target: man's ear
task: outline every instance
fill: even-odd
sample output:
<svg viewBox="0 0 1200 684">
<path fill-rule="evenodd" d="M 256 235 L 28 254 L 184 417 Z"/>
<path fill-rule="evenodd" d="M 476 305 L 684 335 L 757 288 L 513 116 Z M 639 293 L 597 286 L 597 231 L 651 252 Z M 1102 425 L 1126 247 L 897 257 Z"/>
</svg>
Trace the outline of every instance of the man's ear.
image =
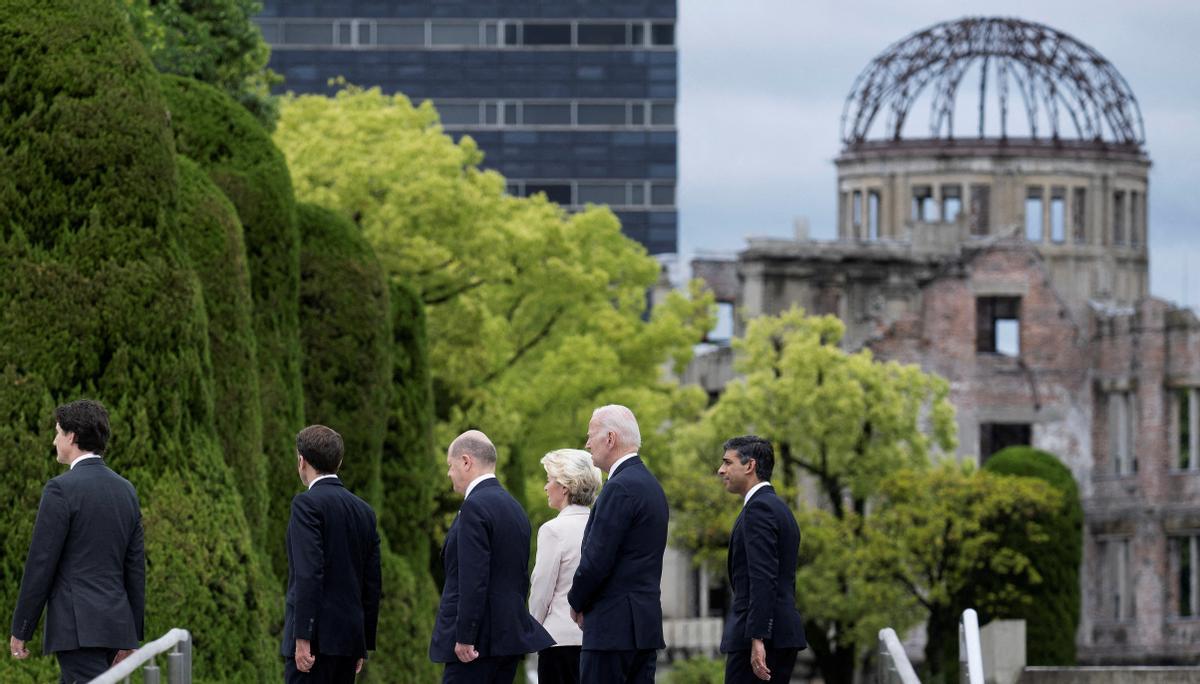
<svg viewBox="0 0 1200 684">
<path fill-rule="evenodd" d="M 745 473 L 751 473 L 755 472 L 757 466 L 756 459 L 750 458 L 746 463 L 742 464 L 746 469 Z"/>
</svg>

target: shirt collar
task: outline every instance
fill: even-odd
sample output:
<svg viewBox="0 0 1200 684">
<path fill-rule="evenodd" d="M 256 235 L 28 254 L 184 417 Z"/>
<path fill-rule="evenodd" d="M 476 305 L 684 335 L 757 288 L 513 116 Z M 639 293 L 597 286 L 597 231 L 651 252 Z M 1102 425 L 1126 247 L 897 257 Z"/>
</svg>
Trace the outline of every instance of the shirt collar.
<svg viewBox="0 0 1200 684">
<path fill-rule="evenodd" d="M 746 494 L 744 498 L 743 507 L 747 504 L 753 495 L 761 488 L 771 486 L 771 484 L 768 480 L 767 482 L 761 482 L 752 487 Z"/>
<path fill-rule="evenodd" d="M 584 515 L 590 513 L 590 509 L 586 506 L 575 504 L 569 504 L 560 511 L 556 517 L 576 515 Z"/>
<path fill-rule="evenodd" d="M 617 471 L 618 467 L 623 463 L 628 460 L 638 455 L 636 451 L 623 456 L 616 461 L 614 463 L 609 470 L 609 474 L 610 476 Z"/>
<path fill-rule="evenodd" d="M 76 465 L 85 460 L 92 459 L 98 459 L 102 458 L 101 456 L 93 453 L 87 453 L 74 460 L 70 465 L 70 469 L 73 469 Z"/>
<path fill-rule="evenodd" d="M 470 482 L 467 487 L 464 494 L 464 499 L 469 496 L 475 487 L 484 480 L 491 479 L 495 479 L 496 477 L 494 473 L 486 473 L 477 477 Z"/>
<path fill-rule="evenodd" d="M 319 481 L 331 478 L 337 478 L 337 474 L 326 474 L 317 477 L 310 481 L 308 485 L 308 489 L 311 490 L 314 485 Z"/>
</svg>

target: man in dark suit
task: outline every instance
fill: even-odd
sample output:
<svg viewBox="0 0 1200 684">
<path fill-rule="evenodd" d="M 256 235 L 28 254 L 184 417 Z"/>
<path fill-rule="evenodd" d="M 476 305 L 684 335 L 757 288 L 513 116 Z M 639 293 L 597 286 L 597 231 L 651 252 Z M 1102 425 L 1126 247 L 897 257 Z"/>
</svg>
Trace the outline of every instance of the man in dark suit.
<svg viewBox="0 0 1200 684">
<path fill-rule="evenodd" d="M 431 661 L 445 664 L 443 683 L 512 683 L 523 655 L 553 646 L 554 640 L 531 616 L 526 605 L 529 588 L 528 569 L 531 529 L 526 513 L 495 477 L 497 454 L 494 446 L 484 433 L 471 430 L 454 439 L 447 452 L 448 475 L 456 492 L 464 495 L 464 501 L 447 534 L 442 551 L 445 581 L 429 650 Z"/>
<path fill-rule="evenodd" d="M 142 638 L 145 597 L 145 565 L 140 507 L 134 486 L 108 468 L 102 457 L 110 434 L 108 415 L 102 405 L 95 401 L 79 400 L 55 408 L 56 434 L 54 442 L 58 463 L 70 466 L 68 471 L 50 480 L 43 490 L 12 624 L 10 652 L 20 660 L 30 655 L 24 643 L 32 637 L 43 608 L 47 606 L 43 650 L 57 655 L 63 684 L 86 683 L 135 650 Z"/>
<path fill-rule="evenodd" d="M 281 653 L 285 659 L 285 681 L 289 683 L 352 683 L 370 649 L 374 651 L 382 585 L 380 547 L 375 511 L 364 501 L 347 490 L 337 476 L 343 457 L 343 440 L 337 432 L 325 426 L 315 425 L 303 429 L 296 437 L 299 476 L 308 489 L 293 498 L 287 533 L 289 572 Z"/>
<path fill-rule="evenodd" d="M 636 453 L 642 441 L 635 415 L 625 406 L 611 405 L 596 409 L 589 423 L 586 447 L 597 467 L 609 474 L 585 528 L 580 561 L 568 598 L 573 615 L 584 631 L 580 663 L 582 684 L 611 684 L 617 682 L 653 683 L 658 649 L 664 648 L 660 587 L 669 513 L 663 489 Z"/>
<path fill-rule="evenodd" d="M 732 530 L 728 555 L 728 572 L 733 590 L 733 603 L 719 650 L 727 654 L 725 682 L 739 684 L 757 680 L 790 681 L 798 652 L 807 646 L 800 615 L 795 606 L 795 576 L 799 552 L 800 532 L 792 512 L 776 494 L 769 481 L 774 463 L 772 447 L 768 441 L 755 436 L 732 438 L 725 443 L 721 466 L 718 470 L 727 491 L 743 497 L 743 508 Z"/>
</svg>

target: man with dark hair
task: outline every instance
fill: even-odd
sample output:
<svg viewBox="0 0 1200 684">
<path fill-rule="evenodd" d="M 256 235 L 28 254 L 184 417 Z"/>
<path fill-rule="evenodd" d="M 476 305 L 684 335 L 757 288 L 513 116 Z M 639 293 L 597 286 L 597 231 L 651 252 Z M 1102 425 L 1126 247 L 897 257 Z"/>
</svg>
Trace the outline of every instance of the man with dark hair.
<svg viewBox="0 0 1200 684">
<path fill-rule="evenodd" d="M 374 510 L 364 501 L 345 489 L 337 474 L 343 458 L 343 441 L 337 431 L 315 424 L 299 432 L 296 441 L 298 474 L 308 489 L 293 498 L 287 534 L 289 573 L 281 654 L 285 659 L 285 681 L 291 684 L 303 682 L 350 684 L 361 669 L 368 650 L 374 650 L 382 586 L 380 544 Z"/>
<path fill-rule="evenodd" d="M 512 684 L 522 655 L 551 647 L 555 642 L 548 632 L 532 618 L 525 603 L 529 590 L 528 568 L 531 527 L 524 510 L 495 478 L 496 448 L 483 432 L 471 430 L 454 439 L 447 452 L 448 475 L 456 492 L 465 495 L 462 507 L 448 531 L 442 551 L 445 581 L 428 655 L 434 663 L 445 663 L 443 683 L 465 683 Z"/>
<path fill-rule="evenodd" d="M 134 486 L 108 468 L 103 459 L 110 432 L 108 416 L 100 402 L 80 400 L 57 407 L 54 412 L 56 434 L 54 441 L 57 461 L 70 469 L 49 481 L 43 490 L 12 624 L 10 650 L 13 657 L 24 660 L 29 654 L 25 644 L 32 636 L 44 606 L 46 611 L 43 651 L 57 655 L 63 684 L 88 682 L 128 655 L 142 640 L 145 596 L 145 565 L 140 507 Z"/>
<path fill-rule="evenodd" d="M 727 654 L 725 682 L 739 684 L 759 680 L 790 681 L 798 652 L 807 647 L 801 618 L 795 606 L 795 577 L 801 533 L 792 512 L 776 494 L 769 481 L 774 466 L 773 449 L 767 440 L 750 435 L 727 440 L 718 473 L 728 491 L 743 497 L 743 508 L 732 530 L 728 554 L 728 573 L 734 594 L 730 617 L 726 622 L 720 650 Z"/>
</svg>

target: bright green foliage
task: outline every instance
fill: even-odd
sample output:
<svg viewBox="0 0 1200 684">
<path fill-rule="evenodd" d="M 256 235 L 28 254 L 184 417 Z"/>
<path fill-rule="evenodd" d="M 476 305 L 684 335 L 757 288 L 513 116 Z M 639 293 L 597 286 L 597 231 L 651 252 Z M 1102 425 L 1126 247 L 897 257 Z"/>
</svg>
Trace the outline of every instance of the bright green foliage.
<svg viewBox="0 0 1200 684">
<path fill-rule="evenodd" d="M 1008 603 L 1022 599 L 1021 589 L 1041 580 L 1024 548 L 1010 544 L 1012 538 L 1022 538 L 1037 546 L 1050 542 L 1045 523 L 1061 506 L 1060 496 L 1051 486 L 1038 479 L 998 475 L 975 469 L 972 463 L 957 464 L 947 460 L 931 470 L 905 470 L 895 473 L 883 484 L 879 511 L 872 516 L 870 530 L 876 551 L 872 570 L 881 577 L 892 576 L 906 591 L 908 601 L 914 602 L 928 615 L 924 682 L 958 682 L 958 621 L 965 608 L 988 608 L 979 604 L 974 580 L 981 576 L 989 577 L 998 595 L 989 599 Z M 1016 533 L 1007 540 L 999 529 Z"/>
<path fill-rule="evenodd" d="M 382 488 L 385 493 L 385 504 L 380 512 L 380 526 L 390 541 L 395 552 L 408 558 L 414 571 L 422 577 L 426 576 L 430 557 L 430 528 L 411 522 L 429 520 L 434 513 L 434 486 L 444 474 L 435 455 L 433 440 L 433 399 L 427 353 L 424 306 L 411 288 L 394 282 L 391 287 L 392 355 L 392 408 L 389 415 L 381 469 Z"/>
<path fill-rule="evenodd" d="M 296 227 L 293 191 L 286 163 L 265 132 L 244 108 L 210 85 L 179 77 L 162 76 L 160 80 L 179 152 L 198 163 L 233 203 L 243 227 L 253 299 L 268 495 L 267 516 L 261 537 L 270 551 L 276 576 L 283 577 L 286 570 L 284 539 L 290 501 L 301 485 L 295 473 L 294 438 L 304 421 L 299 336 L 299 235 Z"/>
<path fill-rule="evenodd" d="M 179 157 L 180 200 L 179 207 L 180 240 L 201 282 L 207 316 L 215 405 L 221 408 L 214 413 L 214 422 L 225 460 L 234 476 L 244 504 L 246 520 L 260 523 L 265 518 L 267 507 L 266 475 L 262 447 L 262 421 L 257 372 L 256 343 L 253 329 L 250 285 L 242 228 L 235 210 L 228 200 L 195 163 L 184 157 Z M 252 530 L 262 534 L 262 524 L 253 524 Z M 265 540 L 256 537 L 256 545 L 261 548 Z"/>
<path fill-rule="evenodd" d="M 850 681 L 863 650 L 874 645 L 878 629 L 890 625 L 900 630 L 915 623 L 919 615 L 898 598 L 903 590 L 891 580 L 866 573 L 864 560 L 877 551 L 866 532 L 868 504 L 890 473 L 903 467 L 926 467 L 932 454 L 955 448 L 954 423 L 946 382 L 913 366 L 877 362 L 867 350 L 849 354 L 838 346 L 845 328 L 833 316 L 807 317 L 796 308 L 776 316 L 757 318 L 749 322 L 744 338 L 735 342 L 736 368 L 744 377 L 730 383 L 718 401 L 695 423 L 674 431 L 679 457 L 665 478 L 669 498 L 675 504 L 675 540 L 698 552 L 712 570 L 723 570 L 729 531 L 737 514 L 738 499 L 724 492 L 713 474 L 719 464 L 723 440 L 750 432 L 772 440 L 777 461 L 772 481 L 788 497 L 801 485 L 818 506 L 800 506 L 796 514 L 802 530 L 801 567 L 797 576 L 797 599 L 820 670 L 827 681 Z"/>
<path fill-rule="evenodd" d="M 533 486 L 543 473 L 536 462 L 548 449 L 579 445 L 592 409 L 611 400 L 630 404 L 645 426 L 656 426 L 663 407 L 676 406 L 678 387 L 661 378 L 665 362 L 685 363 L 711 322 L 711 297 L 694 289 L 689 297 L 674 295 L 645 321 L 646 293 L 659 278 L 659 266 L 640 245 L 623 236 L 613 213 L 597 207 L 570 216 L 543 198 L 524 199 L 505 196 L 503 177 L 478 168 L 482 155 L 469 137 L 456 142 L 443 133 L 431 106 L 414 107 L 403 97 L 349 88 L 332 98 L 306 96 L 286 101 L 275 138 L 288 157 L 300 198 L 339 210 L 359 223 L 391 279 L 413 286 L 426 306 L 439 448 L 465 428 L 479 426 L 497 443 L 503 472 L 527 478 L 526 483 L 505 481 L 510 492 Z M 521 468 L 506 466 L 519 444 Z"/>
<path fill-rule="evenodd" d="M 270 50 L 252 19 L 262 8 L 258 0 L 122 0 L 135 33 L 159 71 L 195 79 L 215 86 L 239 101 L 266 127 L 272 128 L 278 115 L 278 99 L 269 95 L 270 86 L 283 80 L 267 67 Z"/>
<path fill-rule="evenodd" d="M 695 656 L 688 659 L 673 662 L 667 678 L 667 684 L 722 684 L 725 680 L 725 668 L 723 660 L 709 658 L 702 656 Z"/>
<path fill-rule="evenodd" d="M 301 337 L 303 353 L 305 412 L 308 421 L 329 426 L 342 434 L 346 451 L 339 475 L 349 488 L 378 510 L 382 507 L 380 462 L 387 423 L 392 359 L 388 285 L 373 252 L 354 224 L 335 212 L 313 205 L 299 204 L 297 214 L 301 237 Z"/>
<path fill-rule="evenodd" d="M 265 629 L 273 596 L 258 576 L 242 502 L 220 449 L 214 422 L 215 396 L 203 286 L 177 239 L 178 190 L 174 151 L 154 72 L 116 6 L 42 0 L 0 1 L 0 151 L 0 206 L 0 382 L 5 438 L 0 444 L 0 471 L 22 480 L 10 483 L 0 587 L 0 601 L 13 606 L 38 495 L 47 475 L 62 470 L 47 463 L 52 432 L 49 411 L 54 403 L 86 395 L 101 400 L 110 410 L 113 431 L 107 461 L 140 491 L 149 571 L 146 633 L 152 637 L 177 624 L 195 630 L 198 681 L 256 682 L 277 676 L 279 666 Z M 39 657 L 34 663 L 0 660 L 0 681 L 20 681 L 36 671 L 39 682 L 55 667 Z"/>
<path fill-rule="evenodd" d="M 998 532 L 1004 536 L 1006 542 L 1030 558 L 1041 582 L 1021 582 L 1018 589 L 1028 600 L 997 603 L 994 599 L 987 602 L 996 607 L 984 614 L 988 617 L 1026 619 L 1027 660 L 1030 665 L 1073 665 L 1075 661 L 1075 637 L 1080 615 L 1080 594 L 1079 573 L 1082 549 L 1082 511 L 1077 485 L 1069 469 L 1051 454 L 1028 447 L 1009 447 L 990 457 L 985 464 L 984 471 L 1000 474 L 1037 478 L 1052 485 L 1061 495 L 1061 507 L 1043 517 L 1042 524 L 1047 536 L 1040 542 L 1022 535 L 1020 526 L 1009 526 L 1002 519 Z M 997 593 L 994 578 L 984 575 L 976 580 L 976 595 Z"/>
</svg>

